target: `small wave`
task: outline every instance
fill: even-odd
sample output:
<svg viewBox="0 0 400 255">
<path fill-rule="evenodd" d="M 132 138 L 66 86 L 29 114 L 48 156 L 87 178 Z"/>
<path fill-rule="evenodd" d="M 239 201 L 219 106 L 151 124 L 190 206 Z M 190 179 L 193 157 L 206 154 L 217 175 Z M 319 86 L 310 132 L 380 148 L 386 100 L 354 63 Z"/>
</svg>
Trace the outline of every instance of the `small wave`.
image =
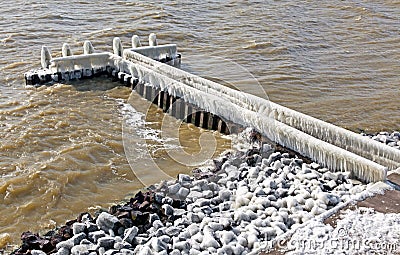
<svg viewBox="0 0 400 255">
<path fill-rule="evenodd" d="M 251 42 L 251 44 L 241 47 L 244 49 L 260 49 L 272 46 L 273 45 L 271 41 L 263 42 L 256 42 L 255 40 Z"/>
<path fill-rule="evenodd" d="M 132 127 L 134 131 L 139 137 L 148 141 L 159 143 L 161 148 L 162 147 L 165 149 L 174 149 L 177 147 L 172 144 L 166 144 L 176 139 L 169 137 L 164 137 L 161 135 L 162 131 L 148 127 L 147 125 L 156 124 L 154 123 L 144 121 L 146 115 L 140 112 L 139 112 L 131 105 L 127 103 L 121 102 L 123 100 L 117 99 L 121 106 L 120 111 L 123 117 L 123 120 L 127 126 Z M 157 147 L 159 146 L 154 146 Z"/>
</svg>

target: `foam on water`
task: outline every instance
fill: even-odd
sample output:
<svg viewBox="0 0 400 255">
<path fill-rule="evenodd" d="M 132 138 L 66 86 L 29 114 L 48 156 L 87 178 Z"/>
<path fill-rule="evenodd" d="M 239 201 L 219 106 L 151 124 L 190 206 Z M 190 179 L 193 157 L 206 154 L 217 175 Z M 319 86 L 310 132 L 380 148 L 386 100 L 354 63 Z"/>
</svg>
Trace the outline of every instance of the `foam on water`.
<svg viewBox="0 0 400 255">
<path fill-rule="evenodd" d="M 162 131 L 158 129 L 154 129 L 148 126 L 155 123 L 145 121 L 145 114 L 137 111 L 131 104 L 127 103 L 120 99 L 116 99 L 120 106 L 119 110 L 123 117 L 123 120 L 130 129 L 129 130 L 137 135 L 144 140 L 154 142 L 155 144 L 143 144 L 141 145 L 153 147 L 154 150 L 159 150 L 166 149 L 168 150 L 182 148 L 175 143 L 170 143 L 176 140 L 176 138 L 162 136 L 161 133 Z"/>
</svg>

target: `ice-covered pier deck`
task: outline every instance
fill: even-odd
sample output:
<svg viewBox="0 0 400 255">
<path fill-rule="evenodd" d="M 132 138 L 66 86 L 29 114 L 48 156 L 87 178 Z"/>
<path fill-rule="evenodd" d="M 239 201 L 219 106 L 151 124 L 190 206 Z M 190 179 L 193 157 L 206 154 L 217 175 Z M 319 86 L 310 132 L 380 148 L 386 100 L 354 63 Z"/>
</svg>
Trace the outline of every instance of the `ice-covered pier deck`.
<svg viewBox="0 0 400 255">
<path fill-rule="evenodd" d="M 351 172 L 354 177 L 366 182 L 385 181 L 388 170 L 400 168 L 400 151 L 355 133 L 250 94 L 235 90 L 184 71 L 176 67 L 180 64 L 180 57 L 175 44 L 157 45 L 155 33 L 149 36 L 149 46 L 142 46 L 137 36 L 132 36 L 132 48 L 124 49 L 119 38 L 113 38 L 113 53 L 106 52 L 96 53 L 90 41 L 84 41 L 84 55 L 72 55 L 68 45 L 64 44 L 62 48 L 63 57 L 52 58 L 50 52 L 46 47 L 42 48 L 41 59 L 42 69 L 25 73 L 26 85 L 38 85 L 55 82 L 61 82 L 76 79 L 92 78 L 96 76 L 107 75 L 119 80 L 145 98 L 172 115 L 203 128 L 217 130 L 223 133 L 234 133 L 237 126 L 252 127 L 272 141 L 311 159 L 332 170 Z"/>
</svg>

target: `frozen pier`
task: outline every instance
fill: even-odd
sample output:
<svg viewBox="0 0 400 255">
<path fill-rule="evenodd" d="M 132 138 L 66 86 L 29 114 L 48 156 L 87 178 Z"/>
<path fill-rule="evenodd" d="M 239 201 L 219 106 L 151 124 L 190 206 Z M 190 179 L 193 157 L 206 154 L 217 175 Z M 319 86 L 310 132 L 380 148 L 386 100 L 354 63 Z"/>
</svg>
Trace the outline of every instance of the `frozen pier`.
<svg viewBox="0 0 400 255">
<path fill-rule="evenodd" d="M 158 45 L 155 34 L 150 34 L 148 46 L 142 46 L 137 36 L 132 36 L 132 47 L 124 50 L 119 38 L 113 38 L 113 53 L 105 52 L 97 53 L 89 41 L 84 42 L 83 55 L 73 55 L 68 45 L 64 44 L 62 48 L 63 57 L 52 58 L 48 48 L 43 47 L 41 57 L 42 69 L 25 73 L 26 85 L 38 85 L 50 83 L 89 78 L 105 75 L 119 81 L 175 117 L 203 128 L 217 130 L 223 133 L 235 133 L 239 127 L 250 127 L 254 128 L 270 140 L 309 158 L 330 169 L 338 171 L 348 171 L 355 177 L 366 182 L 385 181 L 388 170 L 400 168 L 400 151 L 363 136 L 250 94 L 235 90 L 222 85 L 189 73 L 177 68 L 180 64 L 181 59 L 175 44 Z"/>
</svg>

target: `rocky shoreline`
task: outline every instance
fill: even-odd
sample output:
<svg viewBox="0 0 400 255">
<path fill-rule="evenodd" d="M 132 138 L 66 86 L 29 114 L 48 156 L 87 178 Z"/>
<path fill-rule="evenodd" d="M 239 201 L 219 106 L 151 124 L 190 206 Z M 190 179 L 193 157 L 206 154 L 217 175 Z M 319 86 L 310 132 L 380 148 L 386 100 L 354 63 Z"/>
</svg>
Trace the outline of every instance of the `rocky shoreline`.
<svg viewBox="0 0 400 255">
<path fill-rule="evenodd" d="M 247 254 L 254 250 L 261 250 L 278 237 L 291 230 L 297 228 L 309 220 L 349 201 L 368 187 L 360 182 L 349 178 L 348 173 L 334 173 L 316 163 L 306 163 L 301 159 L 288 153 L 274 151 L 270 145 L 257 142 L 250 130 L 241 134 L 241 149 L 228 152 L 213 161 L 213 165 L 194 170 L 193 176 L 179 174 L 177 180 L 157 184 L 148 188 L 147 192 L 139 192 L 126 203 L 114 206 L 93 216 L 85 212 L 76 219 L 68 222 L 63 226 L 42 236 L 28 232 L 23 233 L 21 237 L 23 244 L 12 254 L 19 255 L 25 254 L 40 255 L 48 254 L 69 255 L 86 255 L 171 254 Z M 400 138 L 397 134 L 393 135 L 388 133 L 387 136 Z"/>
</svg>

